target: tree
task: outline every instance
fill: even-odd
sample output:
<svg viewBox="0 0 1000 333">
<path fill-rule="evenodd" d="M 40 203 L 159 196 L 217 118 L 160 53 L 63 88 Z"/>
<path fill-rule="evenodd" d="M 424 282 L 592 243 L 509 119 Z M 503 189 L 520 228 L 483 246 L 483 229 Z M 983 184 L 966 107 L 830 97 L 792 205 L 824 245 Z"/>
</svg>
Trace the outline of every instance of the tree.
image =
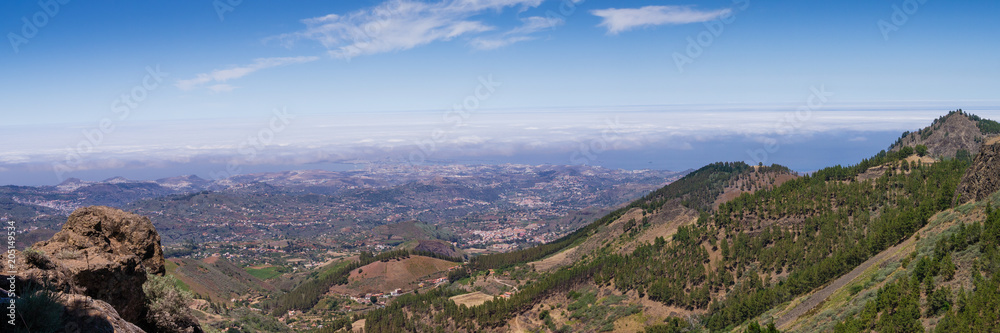
<svg viewBox="0 0 1000 333">
<path fill-rule="evenodd" d="M 946 281 L 952 280 L 956 271 L 956 267 L 953 262 L 950 253 L 943 257 L 940 264 L 941 268 L 940 274 L 944 277 Z"/>
<path fill-rule="evenodd" d="M 923 145 L 917 145 L 915 148 L 915 150 L 918 156 L 922 157 L 926 155 L 928 151 L 928 150 L 927 146 Z"/>
<path fill-rule="evenodd" d="M 371 303 L 373 304 L 377 304 L 378 298 L 375 296 L 371 296 L 370 299 Z"/>
<path fill-rule="evenodd" d="M 904 158 L 909 156 L 913 154 L 914 152 L 913 148 L 908 146 L 903 146 L 905 147 L 901 148 L 899 152 L 902 158 L 903 157 Z"/>
</svg>

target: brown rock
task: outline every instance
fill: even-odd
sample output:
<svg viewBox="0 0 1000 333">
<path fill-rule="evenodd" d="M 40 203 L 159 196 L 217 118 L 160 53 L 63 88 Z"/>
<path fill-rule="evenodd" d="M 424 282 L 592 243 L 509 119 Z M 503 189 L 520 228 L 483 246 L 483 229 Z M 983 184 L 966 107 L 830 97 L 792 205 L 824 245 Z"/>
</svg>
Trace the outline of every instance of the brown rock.
<svg viewBox="0 0 1000 333">
<path fill-rule="evenodd" d="M 982 146 L 980 151 L 958 185 L 956 191 L 956 204 L 962 204 L 973 200 L 978 201 L 985 199 L 995 192 L 1000 191 L 1000 142 L 996 138 L 989 140 L 987 145 Z"/>
<path fill-rule="evenodd" d="M 46 253 L 51 261 L 50 267 L 32 267 L 27 270 L 29 276 L 59 287 L 65 291 L 84 295 L 110 303 L 125 320 L 135 323 L 143 323 L 147 311 L 142 286 L 147 280 L 146 274 L 164 274 L 164 262 L 159 236 L 148 218 L 107 207 L 90 207 L 80 209 L 71 214 L 63 228 L 49 240 L 37 243 L 32 247 Z"/>
<path fill-rule="evenodd" d="M 30 263 L 19 260 L 21 279 L 56 288 L 64 293 L 67 299 L 67 311 L 74 311 L 66 325 L 73 323 L 83 332 L 143 332 L 138 327 L 154 327 L 147 321 L 148 305 L 142 286 L 147 280 L 147 274 L 163 275 L 165 271 L 164 258 L 159 236 L 149 218 L 107 207 L 90 207 L 80 209 L 71 214 L 63 228 L 49 240 L 36 243 L 31 247 L 44 253 L 43 255 L 34 254 Z M 200 332 L 200 327 L 195 322 L 189 331 Z M 73 322 L 80 318 L 89 318 L 90 322 Z M 97 316 L 105 320 L 93 321 Z M 86 305 L 80 300 L 87 300 Z"/>
<path fill-rule="evenodd" d="M 63 294 L 57 299 L 65 308 L 65 312 L 63 328 L 63 332 L 72 333 L 92 332 L 99 333 L 145 333 L 144 330 L 120 317 L 118 313 L 111 305 L 106 302 L 76 294 Z"/>
<path fill-rule="evenodd" d="M 108 207 L 95 206 L 80 209 L 71 214 L 60 232 L 54 235 L 48 242 L 60 242 L 81 249 L 88 249 L 115 255 L 137 255 L 148 273 L 161 275 L 165 272 L 163 255 L 159 236 L 150 220 L 145 217 Z"/>
</svg>

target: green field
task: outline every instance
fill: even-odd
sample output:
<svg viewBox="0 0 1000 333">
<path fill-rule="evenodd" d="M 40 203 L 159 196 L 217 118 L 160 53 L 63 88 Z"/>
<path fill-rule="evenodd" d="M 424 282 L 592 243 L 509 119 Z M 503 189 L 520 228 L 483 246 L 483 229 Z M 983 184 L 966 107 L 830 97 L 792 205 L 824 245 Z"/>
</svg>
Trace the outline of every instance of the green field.
<svg viewBox="0 0 1000 333">
<path fill-rule="evenodd" d="M 253 276 L 261 280 L 267 280 L 281 275 L 280 268 L 278 267 L 268 267 L 259 269 L 249 268 L 249 267 L 244 269 Z"/>
</svg>

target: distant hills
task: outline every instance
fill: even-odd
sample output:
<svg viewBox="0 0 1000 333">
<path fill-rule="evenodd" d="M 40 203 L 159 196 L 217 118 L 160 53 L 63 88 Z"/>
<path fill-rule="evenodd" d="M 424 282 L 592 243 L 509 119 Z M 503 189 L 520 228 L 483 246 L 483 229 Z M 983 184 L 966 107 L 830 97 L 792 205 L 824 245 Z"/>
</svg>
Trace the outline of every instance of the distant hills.
<svg viewBox="0 0 1000 333">
<path fill-rule="evenodd" d="M 363 225 L 367 232 L 377 225 L 415 220 L 433 224 L 457 221 L 477 221 L 501 215 L 518 215 L 528 219 L 541 220 L 554 219 L 590 207 L 609 207 L 625 202 L 681 176 L 683 173 L 664 171 L 624 171 L 585 166 L 488 165 L 484 166 L 423 166 L 410 168 L 394 166 L 356 171 L 295 171 L 242 175 L 222 180 L 208 180 L 193 176 L 172 177 L 151 181 L 133 181 L 118 177 L 98 182 L 69 179 L 56 186 L 0 186 L 0 214 L 39 229 L 24 237 L 25 242 L 42 239 L 51 235 L 70 212 L 81 207 L 96 205 L 116 207 L 151 217 L 166 243 L 171 244 L 189 239 L 225 241 L 268 238 L 311 236 L 334 233 Z M 578 225 L 562 226 L 574 229 Z"/>
</svg>

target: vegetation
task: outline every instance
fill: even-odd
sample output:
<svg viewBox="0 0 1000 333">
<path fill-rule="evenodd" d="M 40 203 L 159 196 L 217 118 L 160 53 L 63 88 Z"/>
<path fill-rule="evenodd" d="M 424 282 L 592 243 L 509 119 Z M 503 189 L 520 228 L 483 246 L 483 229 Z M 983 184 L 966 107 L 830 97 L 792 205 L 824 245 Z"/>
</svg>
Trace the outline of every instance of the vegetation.
<svg viewBox="0 0 1000 333">
<path fill-rule="evenodd" d="M 43 269 L 48 269 L 52 268 L 53 264 L 51 260 L 46 253 L 40 250 L 34 249 L 29 247 L 25 249 L 22 253 L 24 259 L 27 264 Z"/>
<path fill-rule="evenodd" d="M 456 257 L 440 254 L 436 252 L 430 251 L 414 250 L 410 250 L 410 254 L 440 259 L 448 261 L 461 263 L 464 262 L 464 258 L 460 257 Z"/>
<path fill-rule="evenodd" d="M 286 272 L 290 271 L 288 268 L 282 267 L 271 266 L 258 269 L 252 268 L 245 268 L 246 271 L 253 276 L 261 280 L 266 280 L 271 279 L 277 277 Z"/>
<path fill-rule="evenodd" d="M 658 324 L 649 326 L 645 328 L 645 333 L 679 333 L 692 331 L 690 329 L 690 325 L 688 322 L 676 317 L 668 317 L 663 324 Z"/>
<path fill-rule="evenodd" d="M 733 218 L 743 214 L 761 216 L 807 216 L 800 225 L 790 230 L 765 229 L 754 236 L 729 232 L 735 239 L 733 255 L 726 265 L 737 270 L 752 263 L 758 264 L 762 273 L 779 273 L 784 270 L 791 271 L 786 280 L 771 285 L 759 284 L 757 274 L 752 274 L 724 300 L 713 304 L 705 325 L 713 329 L 721 329 L 759 315 L 771 307 L 815 288 L 850 270 L 870 257 L 903 240 L 925 224 L 935 212 L 948 208 L 956 186 L 967 165 L 959 161 L 949 160 L 929 165 L 918 165 L 908 173 L 888 174 L 874 181 L 842 183 L 817 181 L 810 176 L 791 181 L 773 191 L 762 191 L 737 198 L 719 209 L 715 219 L 718 226 L 733 229 L 744 228 Z"/>
<path fill-rule="evenodd" d="M 1000 212 L 988 208 L 986 221 L 969 225 L 961 224 L 957 232 L 939 239 L 935 245 L 932 256 L 924 256 L 916 260 L 909 260 L 908 274 L 879 289 L 877 298 L 867 302 L 859 315 L 848 318 L 834 327 L 837 332 L 877 331 L 922 332 L 921 318 L 933 318 L 943 315 L 936 328 L 937 332 L 956 332 L 960 331 L 977 332 L 990 331 L 996 329 L 996 318 L 1000 318 L 1000 299 L 996 292 L 1000 287 Z M 941 284 L 954 278 L 954 265 L 951 258 L 953 254 L 963 252 L 968 248 L 977 248 L 981 255 L 972 265 L 972 280 L 974 291 L 960 290 L 956 293 L 950 288 Z"/>
<path fill-rule="evenodd" d="M 146 297 L 147 306 L 149 310 L 145 319 L 152 325 L 154 325 L 157 332 L 187 332 L 188 328 L 199 325 L 192 311 L 187 305 L 191 303 L 192 297 L 188 292 L 178 289 L 175 285 L 174 278 L 170 276 L 147 275 L 147 281 L 142 287 Z"/>
<path fill-rule="evenodd" d="M 18 315 L 13 328 L 13 332 L 19 332 L 46 333 L 55 332 L 64 327 L 62 322 L 64 310 L 63 304 L 59 302 L 59 294 L 47 288 L 39 286 L 29 286 L 17 301 L 16 306 Z M 9 327 L 6 321 L 3 325 Z"/>
<path fill-rule="evenodd" d="M 376 255 L 365 252 L 361 253 L 358 261 L 333 263 L 327 266 L 319 273 L 293 289 L 288 293 L 281 296 L 275 301 L 265 303 L 264 308 L 271 311 L 273 315 L 278 316 L 290 310 L 307 310 L 315 306 L 331 286 L 347 284 L 351 272 L 364 266 L 377 261 L 386 261 L 399 258 L 408 258 L 412 253 L 407 250 L 397 250 L 380 253 Z"/>
<path fill-rule="evenodd" d="M 574 232 L 552 242 L 526 249 L 502 253 L 473 257 L 470 261 L 469 268 L 473 270 L 500 269 L 541 259 L 561 251 L 595 233 L 599 228 L 616 220 L 630 210 L 634 208 L 640 208 L 649 211 L 662 207 L 668 200 L 679 199 L 687 206 L 705 210 L 709 210 L 716 197 L 722 192 L 730 180 L 738 174 L 751 170 L 750 166 L 742 162 L 720 162 L 705 166 L 689 174 L 677 181 L 623 207 Z M 777 171 L 790 172 L 786 167 L 775 165 L 768 167 L 763 167 L 761 171 Z"/>
<path fill-rule="evenodd" d="M 614 322 L 620 318 L 639 313 L 643 308 L 637 304 L 627 304 L 622 301 L 627 298 L 623 296 L 609 296 L 601 298 L 597 298 L 597 291 L 586 288 L 578 291 L 571 291 L 567 294 L 572 301 L 567 308 L 569 319 L 575 322 L 574 329 L 577 331 L 593 331 L 605 332 L 614 330 Z"/>
<path fill-rule="evenodd" d="M 623 255 L 613 252 L 598 252 L 598 257 L 559 270 L 525 286 L 509 300 L 497 299 L 463 312 L 448 314 L 458 326 L 470 328 L 502 326 L 515 314 L 528 309 L 544 296 L 584 281 L 613 286 L 624 293 L 632 290 L 667 305 L 710 310 L 703 323 L 708 329 L 717 330 L 734 327 L 776 305 L 809 291 L 846 272 L 871 256 L 903 240 L 925 224 L 933 213 L 949 207 L 956 185 L 968 164 L 958 160 L 941 161 L 930 165 L 900 161 L 915 152 L 911 149 L 881 154 L 853 166 L 828 168 L 773 188 L 742 195 L 718 207 L 714 214 L 703 213 L 697 224 L 680 227 L 670 240 L 658 238 L 652 243 L 641 245 L 629 254 Z M 679 181 L 599 220 L 576 234 L 578 238 L 589 236 L 597 226 L 609 223 L 631 208 L 657 209 L 666 198 L 684 199 L 694 207 L 710 202 L 699 195 L 688 195 L 688 190 L 671 189 L 675 185 L 697 193 L 697 188 L 722 188 L 733 172 L 750 169 L 744 163 L 710 165 L 707 173 L 693 173 L 688 176 L 699 181 Z M 479 257 L 472 269 L 508 266 L 531 259 L 551 250 L 542 246 L 509 254 Z M 856 181 L 857 175 L 871 167 L 885 164 L 892 166 L 879 179 Z M 721 248 L 722 262 L 712 267 L 707 250 L 715 243 Z M 798 222 L 783 227 L 761 225 L 762 221 L 773 221 L 794 217 Z M 788 277 L 780 281 L 762 278 L 788 271 Z M 556 243 L 574 241 L 568 236 L 549 246 L 563 248 Z M 725 292 L 726 298 L 716 299 L 712 296 Z"/>
<path fill-rule="evenodd" d="M 970 119 L 976 122 L 978 127 L 983 134 L 1000 134 L 1000 124 L 996 121 L 991 120 L 982 118 L 978 116 L 970 114 L 966 114 Z M 961 108 L 957 112 L 962 112 Z"/>
<path fill-rule="evenodd" d="M 274 318 L 246 308 L 240 308 L 229 311 L 227 315 L 233 319 L 214 323 L 212 326 L 219 329 L 225 329 L 225 332 L 230 333 L 272 332 L 279 333 L 292 332 L 287 326 Z"/>
<path fill-rule="evenodd" d="M 743 194 L 712 209 L 715 200 L 738 176 L 755 171 L 789 172 L 781 166 L 754 169 L 743 163 L 716 163 L 703 168 L 552 243 L 508 253 L 473 258 L 467 269 L 452 273 L 453 281 L 486 269 L 499 269 L 524 264 L 573 246 L 635 208 L 654 213 L 670 200 L 701 212 L 697 223 L 680 227 L 668 240 L 660 236 L 650 243 L 638 244 L 628 253 L 621 253 L 613 241 L 571 266 L 537 276 L 509 299 L 494 299 L 474 308 L 456 307 L 427 295 L 418 307 L 431 306 L 427 313 L 401 305 L 378 316 L 368 316 L 370 327 L 391 327 L 382 320 L 408 318 L 417 323 L 405 330 L 425 331 L 419 322 L 451 331 L 472 331 L 500 327 L 517 314 L 528 310 L 549 294 L 569 291 L 585 282 L 613 288 L 681 308 L 708 310 L 698 323 L 710 331 L 731 330 L 774 307 L 832 281 L 868 259 L 913 235 L 936 213 L 951 207 L 956 186 L 972 159 L 968 151 L 959 150 L 956 158 L 927 163 L 905 161 L 911 155 L 927 156 L 929 147 L 919 145 L 881 152 L 855 165 L 832 167 L 770 187 Z M 859 314 L 835 326 L 838 331 L 922 331 L 924 318 L 940 318 L 939 331 L 989 331 L 1000 316 L 1000 273 L 1000 214 L 991 211 L 985 223 L 968 225 L 935 245 L 934 253 L 907 260 L 908 276 L 886 282 Z M 960 269 L 955 254 L 975 245 L 984 258 L 974 263 L 972 292 L 940 285 L 956 278 Z M 591 322 L 606 324 L 589 310 L 598 302 L 590 294 L 571 291 L 567 317 L 576 325 Z M 693 328 L 669 322 L 648 327 L 647 332 L 674 332 Z M 746 332 L 777 332 L 773 324 L 748 323 Z M 552 324 L 550 311 L 538 315 L 551 332 L 565 329 Z M 638 222 L 633 220 L 622 224 L 626 235 L 633 232 Z M 944 120 L 944 116 L 919 134 L 927 136 Z M 850 286 L 854 296 L 869 285 Z M 975 117 L 981 128 L 992 126 Z"/>
</svg>

